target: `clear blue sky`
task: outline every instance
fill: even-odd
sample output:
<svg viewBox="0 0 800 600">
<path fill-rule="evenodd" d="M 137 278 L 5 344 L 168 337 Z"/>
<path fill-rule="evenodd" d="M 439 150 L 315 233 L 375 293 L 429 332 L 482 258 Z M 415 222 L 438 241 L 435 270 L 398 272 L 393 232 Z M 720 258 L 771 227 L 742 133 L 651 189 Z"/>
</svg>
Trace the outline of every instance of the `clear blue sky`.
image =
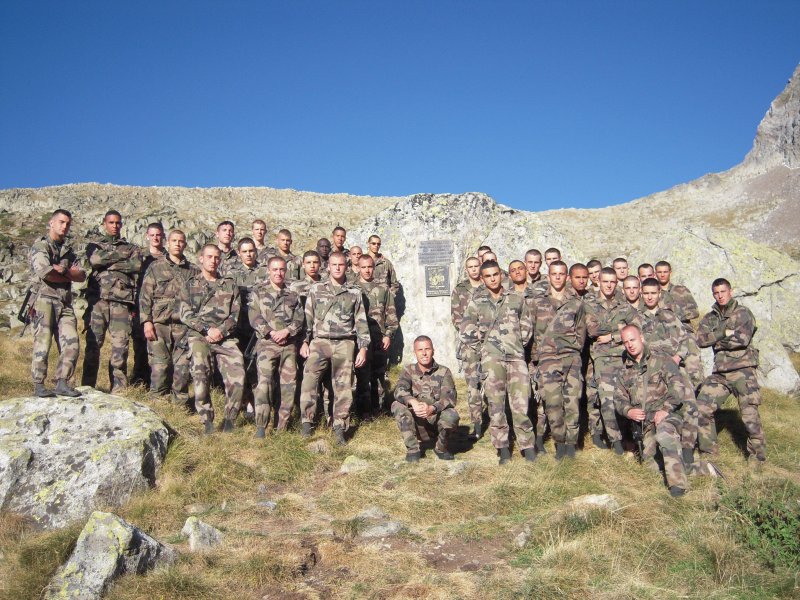
<svg viewBox="0 0 800 600">
<path fill-rule="evenodd" d="M 264 186 L 377 195 L 403 195 L 419 192 L 482 191 L 511 206 L 533 210 L 571 206 L 594 207 L 623 202 L 737 164 L 749 150 L 759 121 L 800 61 L 800 1 L 533 2 L 413 1 L 154 2 L 2 1 L 0 5 L 0 189 L 92 181 L 135 185 Z"/>
</svg>

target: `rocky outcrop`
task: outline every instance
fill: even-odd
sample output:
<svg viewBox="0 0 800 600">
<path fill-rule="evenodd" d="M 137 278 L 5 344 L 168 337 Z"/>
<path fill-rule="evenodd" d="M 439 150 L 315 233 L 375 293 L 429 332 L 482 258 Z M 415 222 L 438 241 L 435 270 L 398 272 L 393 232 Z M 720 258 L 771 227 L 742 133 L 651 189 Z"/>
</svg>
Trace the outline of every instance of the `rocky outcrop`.
<svg viewBox="0 0 800 600">
<path fill-rule="evenodd" d="M 188 540 L 191 552 L 203 552 L 211 549 L 221 543 L 224 537 L 222 532 L 200 520 L 194 516 L 190 516 L 186 521 L 181 532 Z"/>
<path fill-rule="evenodd" d="M 70 599 L 81 600 L 98 600 L 114 579 L 126 574 L 141 574 L 157 566 L 168 565 L 176 561 L 177 553 L 128 523 L 114 514 L 98 511 L 91 514 L 77 541 L 75 548 L 67 562 L 60 568 L 50 582 L 45 595 L 48 600 Z"/>
<path fill-rule="evenodd" d="M 59 398 L 14 398 L 0 402 L 0 509 L 27 515 L 42 528 L 60 527 L 85 517 L 96 508 L 121 506 L 135 493 L 153 485 L 165 455 L 170 438 L 170 429 L 149 407 L 83 386 L 84 397 L 75 399 Z"/>
</svg>

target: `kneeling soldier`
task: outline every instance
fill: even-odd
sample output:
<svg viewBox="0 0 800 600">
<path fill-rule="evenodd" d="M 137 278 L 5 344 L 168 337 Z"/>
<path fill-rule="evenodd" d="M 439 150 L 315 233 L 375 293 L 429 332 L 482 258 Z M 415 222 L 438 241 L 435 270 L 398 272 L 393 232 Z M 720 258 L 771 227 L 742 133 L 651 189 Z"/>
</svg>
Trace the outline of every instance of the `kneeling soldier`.
<svg viewBox="0 0 800 600">
<path fill-rule="evenodd" d="M 654 459 L 657 449 L 661 450 L 666 478 L 671 496 L 676 497 L 684 495 L 688 485 L 681 453 L 681 431 L 683 424 L 680 410 L 687 399 L 693 397 L 692 391 L 686 387 L 686 379 L 672 360 L 662 355 L 650 354 L 640 329 L 635 325 L 627 325 L 621 330 L 622 341 L 625 347 L 623 358 L 624 366 L 616 381 L 614 402 L 617 412 L 635 422 L 634 427 L 641 427 L 644 445 L 641 459 L 647 461 L 650 466 L 656 466 Z"/>
<path fill-rule="evenodd" d="M 417 434 L 417 428 L 433 429 L 436 440 L 434 451 L 437 457 L 443 460 L 453 460 L 454 456 L 449 449 L 449 437 L 458 427 L 459 417 L 455 407 L 457 395 L 451 371 L 435 362 L 433 344 L 429 337 L 421 335 L 414 340 L 413 348 L 417 361 L 415 365 L 407 365 L 398 379 L 394 392 L 394 401 L 391 408 L 407 450 L 406 461 L 411 462 L 418 462 L 421 455 L 419 438 Z"/>
</svg>

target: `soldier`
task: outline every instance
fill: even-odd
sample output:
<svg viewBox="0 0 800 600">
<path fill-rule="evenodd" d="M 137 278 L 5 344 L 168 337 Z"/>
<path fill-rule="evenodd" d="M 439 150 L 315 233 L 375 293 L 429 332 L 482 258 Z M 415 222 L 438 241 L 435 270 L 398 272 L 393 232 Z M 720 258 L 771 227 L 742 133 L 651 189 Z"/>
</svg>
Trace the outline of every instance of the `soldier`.
<svg viewBox="0 0 800 600">
<path fill-rule="evenodd" d="M 511 290 L 513 288 L 513 284 L 510 279 L 507 271 L 501 268 L 501 279 L 503 288 L 507 290 Z M 499 263 L 496 255 L 493 251 L 489 251 L 484 254 L 484 263 L 488 261 L 498 262 Z"/>
<path fill-rule="evenodd" d="M 257 357 L 258 385 L 255 391 L 256 438 L 264 438 L 278 397 L 276 390 L 280 389 L 277 431 L 286 431 L 294 403 L 297 372 L 297 358 L 298 344 L 303 328 L 304 319 L 303 308 L 299 295 L 285 287 L 286 261 L 282 257 L 274 256 L 268 262 L 269 282 L 255 287 L 251 293 L 248 309 L 250 322 L 258 337 L 256 347 Z"/>
<path fill-rule="evenodd" d="M 333 252 L 342 252 L 347 257 L 349 253 L 348 249 L 344 246 L 346 239 L 346 229 L 340 226 L 336 226 L 332 232 L 331 243 L 332 243 L 331 250 Z"/>
<path fill-rule="evenodd" d="M 315 249 L 320 259 L 320 266 L 319 273 L 323 280 L 328 279 L 328 262 L 331 251 L 331 242 L 325 238 L 320 238 L 317 242 Z"/>
<path fill-rule="evenodd" d="M 476 253 L 478 258 L 481 264 L 486 261 L 484 259 L 484 255 L 488 252 L 492 252 L 492 250 L 490 246 L 486 245 L 482 245 L 477 249 Z"/>
<path fill-rule="evenodd" d="M 587 289 L 587 292 L 595 296 L 599 296 L 600 292 L 600 275 L 602 268 L 602 263 L 596 259 L 592 259 L 586 265 L 588 270 L 590 283 Z"/>
<path fill-rule="evenodd" d="M 29 263 L 32 275 L 30 289 L 32 300 L 30 304 L 34 314 L 33 353 L 31 370 L 34 387 L 34 394 L 38 397 L 52 397 L 57 394 L 72 397 L 82 395 L 70 386 L 69 381 L 73 375 L 79 354 L 79 344 L 76 318 L 72 304 L 71 283 L 84 281 L 87 275 L 79 265 L 77 257 L 67 238 L 72 222 L 71 213 L 63 208 L 53 212 L 49 221 L 47 234 L 32 244 L 29 255 Z M 56 372 L 56 382 L 55 394 L 45 387 L 48 365 L 48 357 L 53 335 L 57 337 L 59 356 Z"/>
<path fill-rule="evenodd" d="M 556 446 L 556 459 L 574 458 L 579 428 L 579 405 L 583 390 L 582 354 L 586 339 L 585 310 L 583 300 L 575 288 L 567 286 L 567 265 L 558 259 L 551 263 L 549 269 L 550 288 L 547 295 L 536 297 L 536 332 L 532 357 L 538 367 L 539 380 L 547 418 Z M 581 265 L 586 278 L 588 282 L 588 271 Z"/>
<path fill-rule="evenodd" d="M 639 311 L 642 305 L 640 300 L 641 296 L 641 283 L 637 276 L 627 276 L 624 280 L 620 281 L 618 278 L 617 289 L 622 289 L 623 297 L 631 309 Z M 615 269 L 615 273 L 619 278 L 619 271 Z"/>
<path fill-rule="evenodd" d="M 304 253 L 302 259 L 303 273 L 303 277 L 296 281 L 291 282 L 290 289 L 300 297 L 304 307 L 310 287 L 321 280 L 320 273 L 321 260 L 319 255 L 316 251 L 312 250 Z"/>
<path fill-rule="evenodd" d="M 363 417 L 378 416 L 384 407 L 388 353 L 392 338 L 399 325 L 392 295 L 387 287 L 374 281 L 374 259 L 369 255 L 361 257 L 359 261 L 360 277 L 357 284 L 362 290 L 365 310 L 367 317 L 371 340 L 368 350 L 366 363 L 360 368 L 356 369 L 358 405 Z"/>
<path fill-rule="evenodd" d="M 416 364 L 405 366 L 396 384 L 391 411 L 396 421 L 407 450 L 406 461 L 411 463 L 418 462 L 421 456 L 420 441 L 417 432 L 418 428 L 432 429 L 436 438 L 434 452 L 440 460 L 454 460 L 449 448 L 449 437 L 458 428 L 459 417 L 455 407 L 457 395 L 451 372 L 447 367 L 439 365 L 434 359 L 434 348 L 431 340 L 428 336 L 420 335 L 414 341 L 413 348 L 417 360 Z"/>
<path fill-rule="evenodd" d="M 235 235 L 235 230 L 233 222 L 227 220 L 219 223 L 216 230 L 217 246 L 220 251 L 220 258 L 221 262 L 219 266 L 219 270 L 220 274 L 224 274 L 236 261 L 237 257 L 237 252 L 232 245 Z"/>
<path fill-rule="evenodd" d="M 82 379 L 82 384 L 95 387 L 100 359 L 100 351 L 105 339 L 106 332 L 110 333 L 112 347 L 109 365 L 109 376 L 112 393 L 120 390 L 128 385 L 127 370 L 128 347 L 131 330 L 131 313 L 135 310 L 136 292 L 136 276 L 140 272 L 142 261 L 142 250 L 119 236 L 122 225 L 121 213 L 110 209 L 104 216 L 102 228 L 87 235 L 86 255 L 91 268 L 86 292 L 88 303 L 84 316 L 86 340 Z"/>
<path fill-rule="evenodd" d="M 456 358 L 461 361 L 468 392 L 468 406 L 473 429 L 470 434 L 479 439 L 482 435 L 483 415 L 483 402 L 482 385 L 479 372 L 480 354 L 463 344 L 460 340 L 459 332 L 465 311 L 474 293 L 482 284 L 480 273 L 480 260 L 476 257 L 469 257 L 465 263 L 467 278 L 457 284 L 451 296 L 451 316 L 453 325 L 456 330 L 457 339 Z"/>
<path fill-rule="evenodd" d="M 624 281 L 629 275 L 629 268 L 628 263 L 626 259 L 621 257 L 613 259 L 612 266 L 617 276 L 618 282 L 618 287 L 622 287 Z"/>
<path fill-rule="evenodd" d="M 306 359 L 301 394 L 302 435 L 307 438 L 311 435 L 317 407 L 316 398 L 320 379 L 329 366 L 334 386 L 333 428 L 337 444 L 346 445 L 345 432 L 349 425 L 349 414 L 352 402 L 353 367 L 360 368 L 365 364 L 367 352 L 370 342 L 370 335 L 360 289 L 346 284 L 346 257 L 339 252 L 331 254 L 329 260 L 330 280 L 311 286 L 305 306 L 306 327 L 305 339 L 299 353 Z M 353 358 L 357 344 L 358 350 L 354 363 Z"/>
<path fill-rule="evenodd" d="M 671 265 L 666 261 L 657 261 L 655 268 L 656 277 L 661 287 L 661 305 L 668 307 L 674 312 L 681 322 L 687 334 L 688 353 L 685 359 L 685 368 L 696 391 L 705 378 L 704 369 L 692 321 L 699 317 L 698 305 L 687 287 L 671 283 Z"/>
<path fill-rule="evenodd" d="M 274 248 L 270 248 L 262 253 L 264 264 L 271 256 L 277 256 L 283 258 L 286 263 L 286 281 L 289 282 L 297 280 L 301 278 L 302 264 L 302 259 L 291 252 L 291 248 L 293 241 L 291 232 L 287 229 L 281 229 L 276 236 L 276 244 Z"/>
<path fill-rule="evenodd" d="M 524 262 L 520 260 L 514 260 L 509 265 L 509 277 L 515 291 L 524 294 L 524 293 L 528 286 L 527 281 L 527 271 Z"/>
<path fill-rule="evenodd" d="M 600 292 L 586 306 L 587 312 L 586 319 L 588 336 L 593 342 L 590 349 L 594 387 L 590 394 L 589 419 L 593 443 L 597 448 L 607 448 L 602 438 L 604 430 L 615 454 L 623 455 L 622 436 L 617 419 L 614 403 L 614 396 L 616 380 L 623 366 L 622 359 L 623 346 L 621 336 L 621 328 L 626 325 L 625 316 L 628 311 L 624 301 L 616 294 L 617 278 L 613 268 L 607 267 L 600 270 Z"/>
<path fill-rule="evenodd" d="M 477 289 L 468 305 L 461 323 L 461 339 L 464 345 L 480 355 L 480 367 L 484 383 L 484 391 L 489 402 L 490 424 L 489 429 L 493 445 L 499 452 L 500 464 L 507 464 L 511 459 L 509 444 L 509 429 L 506 417 L 506 396 L 510 407 L 516 440 L 526 460 L 535 461 L 533 425 L 527 415 L 529 406 L 529 375 L 525 359 L 524 348 L 529 342 L 534 329 L 529 304 L 521 294 L 503 289 L 500 269 L 496 261 L 486 261 L 481 266 L 480 271 L 484 286 Z"/>
<path fill-rule="evenodd" d="M 260 219 L 255 219 L 252 224 L 252 238 L 259 256 L 258 255 L 259 261 L 263 261 L 266 257 L 262 257 L 262 252 L 268 250 L 265 240 L 267 229 L 266 222 Z"/>
<path fill-rule="evenodd" d="M 180 320 L 179 294 L 189 278 L 199 273 L 199 269 L 187 261 L 184 255 L 186 244 L 185 234 L 179 230 L 172 230 L 167 239 L 167 255 L 152 262 L 143 276 L 140 291 L 138 308 L 143 326 L 143 334 L 147 341 L 151 367 L 150 378 L 150 395 L 165 395 L 171 391 L 173 403 L 184 407 L 188 403 L 189 363 L 188 329 Z M 167 381 L 171 370 L 172 382 Z"/>
<path fill-rule="evenodd" d="M 556 261 L 560 261 L 562 258 L 561 252 L 558 248 L 553 247 L 546 249 L 544 257 L 546 265 L 548 269 L 551 264 Z"/>
<path fill-rule="evenodd" d="M 375 260 L 374 277 L 375 281 L 387 286 L 394 296 L 399 289 L 399 284 L 392 263 L 380 253 L 381 243 L 381 238 L 376 235 L 371 235 L 368 239 L 368 254 Z"/>
<path fill-rule="evenodd" d="M 132 314 L 132 332 L 131 336 L 134 353 L 134 364 L 131 379 L 132 384 L 142 383 L 149 384 L 151 378 L 150 373 L 150 367 L 148 363 L 148 347 L 147 340 L 144 335 L 142 326 L 143 322 L 137 309 Z M 141 270 L 137 278 L 137 298 L 134 306 L 139 307 L 139 296 L 144 275 L 148 267 L 157 259 L 165 256 L 166 252 L 164 246 L 164 230 L 161 223 L 156 222 L 148 224 L 145 237 L 148 244 L 147 250 L 144 254 Z"/>
<path fill-rule="evenodd" d="M 758 408 L 761 402 L 760 391 L 757 379 L 758 351 L 751 342 L 756 329 L 755 319 L 751 311 L 734 299 L 729 281 L 718 277 L 712 284 L 712 291 L 715 301 L 711 311 L 703 317 L 698 328 L 697 337 L 700 347 L 711 347 L 714 352 L 714 365 L 712 373 L 703 383 L 698 398 L 700 421 L 699 446 L 701 453 L 717 454 L 717 434 L 713 415 L 731 393 L 738 401 L 743 423 L 748 435 L 747 448 L 749 460 L 755 458 L 760 464 L 766 461 L 766 443 Z"/>
<path fill-rule="evenodd" d="M 686 475 L 679 451 L 681 446 L 680 435 L 682 420 L 680 409 L 683 402 L 692 395 L 676 365 L 668 358 L 650 353 L 640 330 L 634 325 L 626 325 L 621 332 L 625 351 L 623 359 L 624 366 L 616 382 L 614 399 L 617 412 L 639 425 L 643 439 L 642 459 L 652 468 L 658 468 L 654 459 L 657 449 L 661 451 L 669 493 L 673 497 L 683 496 L 688 486 Z"/>
<path fill-rule="evenodd" d="M 537 249 L 529 249 L 525 255 L 525 259 L 526 269 L 528 273 L 528 286 L 534 294 L 546 294 L 549 287 L 549 283 L 546 275 L 543 276 L 540 271 L 543 260 L 541 252 Z"/>
<path fill-rule="evenodd" d="M 655 273 L 654 269 L 652 265 L 648 263 L 643 263 L 638 266 L 637 271 L 638 277 L 641 283 L 646 279 L 655 277 Z"/>
<path fill-rule="evenodd" d="M 180 296 L 180 319 L 189 329 L 189 343 L 191 355 L 191 368 L 195 398 L 195 406 L 206 434 L 213 433 L 214 410 L 210 394 L 210 382 L 215 361 L 224 382 L 226 400 L 224 414 L 223 432 L 232 431 L 242 402 L 245 375 L 243 357 L 236 340 L 235 334 L 240 308 L 239 289 L 232 277 L 220 275 L 219 268 L 222 253 L 215 244 L 207 244 L 200 250 L 199 259 L 201 271 L 189 278 L 183 287 Z"/>
<path fill-rule="evenodd" d="M 362 249 L 358 246 L 352 246 L 349 250 L 349 257 L 351 264 L 351 268 L 348 269 L 347 274 L 347 279 L 348 283 L 357 283 L 361 276 L 359 265 L 359 261 L 363 253 Z"/>
</svg>

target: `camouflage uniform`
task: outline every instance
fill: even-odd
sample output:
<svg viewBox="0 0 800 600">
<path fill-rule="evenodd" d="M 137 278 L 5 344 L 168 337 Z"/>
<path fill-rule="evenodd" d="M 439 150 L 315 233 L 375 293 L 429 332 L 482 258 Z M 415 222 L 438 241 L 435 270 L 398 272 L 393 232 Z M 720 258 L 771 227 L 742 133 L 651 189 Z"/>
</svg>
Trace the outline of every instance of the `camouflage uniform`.
<svg viewBox="0 0 800 600">
<path fill-rule="evenodd" d="M 532 357 L 538 368 L 542 396 L 548 421 L 554 441 L 559 444 L 576 445 L 578 437 L 580 399 L 583 392 L 582 354 L 586 340 L 586 327 L 584 302 L 572 288 L 565 288 L 563 296 L 559 299 L 550 293 L 535 298 L 536 313 L 535 322 L 536 329 Z"/>
<path fill-rule="evenodd" d="M 300 406 L 303 423 L 313 423 L 317 407 L 316 398 L 320 379 L 330 365 L 334 389 L 333 428 L 346 430 L 349 426 L 349 413 L 352 403 L 353 365 L 356 342 L 359 349 L 368 349 L 370 342 L 370 334 L 360 289 L 346 284 L 339 286 L 331 280 L 311 285 L 305 306 L 306 331 L 305 340 L 309 345 L 309 355 L 305 364 L 301 393 Z"/>
<path fill-rule="evenodd" d="M 57 283 L 46 281 L 45 277 L 51 272 L 53 266 L 60 265 L 67 270 L 77 261 L 77 257 L 68 239 L 61 243 L 55 242 L 47 234 L 32 244 L 29 254 L 29 263 L 32 274 L 31 281 L 31 291 L 35 300 L 33 306 L 35 313 L 33 339 L 33 356 L 31 368 L 32 379 L 35 384 L 43 384 L 47 376 L 48 358 L 52 337 L 56 334 L 59 357 L 55 378 L 67 381 L 73 376 L 79 353 L 79 341 L 77 331 L 77 322 L 72 303 L 71 282 Z"/>
<path fill-rule="evenodd" d="M 218 271 L 220 275 L 226 275 L 230 269 L 235 268 L 237 264 L 241 264 L 238 254 L 236 249 L 232 247 L 227 253 L 218 247 L 220 251 L 220 261 Z"/>
<path fill-rule="evenodd" d="M 399 285 L 394 268 L 391 262 L 380 253 L 377 257 L 373 257 L 374 261 L 374 269 L 373 278 L 374 282 L 387 286 L 393 295 L 396 295 L 399 289 Z"/>
<path fill-rule="evenodd" d="M 141 289 L 144 276 L 149 266 L 157 259 L 166 256 L 163 252 L 155 255 L 148 250 L 142 261 L 142 266 L 137 278 L 137 294 L 135 304 L 136 309 L 132 313 L 132 324 L 131 339 L 133 348 L 134 360 L 133 369 L 131 377 L 131 383 L 134 384 L 142 383 L 146 384 L 151 381 L 151 370 L 148 359 L 149 347 L 143 331 L 143 321 L 139 310 Z"/>
<path fill-rule="evenodd" d="M 298 280 L 305 276 L 302 266 L 302 257 L 295 255 L 291 251 L 285 254 L 279 249 L 275 247 L 270 247 L 259 253 L 258 257 L 258 261 L 268 268 L 269 259 L 275 256 L 282 258 L 286 261 L 286 274 L 285 279 L 287 283 Z"/>
<path fill-rule="evenodd" d="M 449 452 L 449 436 L 458 428 L 459 417 L 455 407 L 457 395 L 452 375 L 448 368 L 440 365 L 434 361 L 427 372 L 423 372 L 417 364 L 405 366 L 396 384 L 391 411 L 396 421 L 408 453 L 420 452 L 420 440 L 417 433 L 418 429 L 434 429 L 436 437 L 435 449 L 439 452 Z M 427 420 L 417 417 L 407 403 L 412 398 L 434 407 L 435 411 Z"/>
<path fill-rule="evenodd" d="M 479 373 L 480 353 L 464 345 L 459 338 L 457 342 L 456 357 L 461 363 L 467 387 L 467 401 L 472 425 L 482 424 L 483 402 L 482 384 Z M 465 311 L 475 291 L 482 286 L 473 287 L 467 278 L 456 285 L 451 296 L 451 313 L 452 321 L 458 336 Z"/>
<path fill-rule="evenodd" d="M 666 288 L 662 288 L 660 306 L 670 308 L 680 320 L 687 335 L 687 353 L 683 362 L 695 390 L 697 390 L 704 379 L 704 370 L 694 329 L 692 325 L 692 320 L 697 319 L 699 315 L 698 306 L 689 289 L 684 286 L 670 283 Z"/>
<path fill-rule="evenodd" d="M 360 279 L 357 284 L 361 288 L 371 339 L 365 365 L 356 370 L 357 388 L 356 388 L 358 404 L 362 413 L 384 409 L 388 352 L 383 349 L 383 336 L 391 338 L 399 327 L 393 296 L 387 287 L 374 281 L 367 282 Z"/>
<path fill-rule="evenodd" d="M 528 416 L 530 384 L 524 348 L 530 341 L 533 330 L 532 316 L 529 305 L 522 295 L 501 288 L 499 297 L 495 300 L 488 288 L 482 286 L 475 291 L 465 311 L 461 325 L 461 342 L 471 350 L 480 355 L 480 364 L 483 389 L 489 404 L 491 440 L 496 449 L 509 448 L 509 429 L 506 417 L 506 396 L 508 397 L 516 440 L 521 451 L 534 447 L 533 426 Z"/>
<path fill-rule="evenodd" d="M 239 289 L 232 278 L 223 276 L 212 282 L 206 280 L 202 273 L 198 273 L 187 280 L 180 293 L 180 320 L 189 327 L 189 343 L 191 354 L 191 368 L 195 397 L 195 406 L 202 423 L 214 421 L 214 411 L 210 395 L 210 385 L 215 359 L 224 382 L 226 399 L 224 418 L 231 421 L 236 419 L 241 405 L 245 378 L 243 357 L 236 341 L 235 334 L 240 308 L 240 298 Z M 219 343 L 209 343 L 205 337 L 210 328 L 218 328 L 224 337 Z"/>
<path fill-rule="evenodd" d="M 283 431 L 287 428 L 294 404 L 297 369 L 298 342 L 303 331 L 304 314 L 300 296 L 286 287 L 279 289 L 270 283 L 254 287 L 251 294 L 248 309 L 250 322 L 259 339 L 256 345 L 257 358 L 258 385 L 255 391 L 255 418 L 257 427 L 266 428 L 270 422 L 276 399 L 280 397 L 280 407 L 278 411 L 278 429 Z M 288 328 L 289 336 L 283 344 L 278 344 L 270 338 L 270 332 L 284 329 Z M 276 393 L 276 379 L 279 383 L 279 394 Z"/>
<path fill-rule="evenodd" d="M 324 395 L 323 412 L 326 405 L 330 405 L 333 401 L 333 386 L 329 369 L 323 376 L 321 380 L 320 385 L 313 400 L 315 404 L 322 403 L 321 399 Z M 313 280 L 303 273 L 303 278 L 290 283 L 289 289 L 294 292 L 300 297 L 301 305 L 305 311 L 306 302 L 310 288 L 314 283 L 318 283 L 318 281 Z M 299 404 L 305 360 L 298 354 L 297 358 L 298 380 L 295 392 L 295 400 Z M 305 339 L 306 322 L 304 318 L 301 339 Z M 322 397 L 319 392 L 323 392 Z M 324 416 L 328 417 L 327 412 Z"/>
<path fill-rule="evenodd" d="M 189 350 L 187 334 L 188 329 L 180 320 L 179 296 L 184 285 L 189 278 L 199 273 L 199 269 L 184 258 L 178 264 L 169 257 L 159 258 L 149 266 L 142 279 L 139 297 L 139 311 L 142 324 L 149 322 L 153 324 L 157 337 L 155 341 L 148 341 L 148 351 L 150 359 L 150 390 L 152 394 L 164 395 L 172 391 L 173 403 L 184 405 L 188 402 L 189 368 Z M 167 380 L 172 370 L 172 384 Z"/>
<path fill-rule="evenodd" d="M 697 400 L 700 413 L 699 447 L 702 452 L 715 453 L 717 434 L 713 415 L 731 393 L 738 401 L 743 423 L 748 435 L 747 449 L 750 456 L 762 461 L 766 460 L 766 444 L 758 407 L 761 403 L 760 388 L 757 380 L 758 350 L 751 344 L 756 328 L 755 318 L 748 308 L 731 299 L 724 308 L 715 303 L 699 324 L 697 336 L 700 347 L 712 347 L 714 352 L 714 365 L 712 374 L 703 383 Z M 730 330 L 731 336 L 725 333 Z"/>
<path fill-rule="evenodd" d="M 127 369 L 128 347 L 131 330 L 131 312 L 135 310 L 136 290 L 136 276 L 140 272 L 142 261 L 142 252 L 139 247 L 129 243 L 124 238 L 107 236 L 97 231 L 89 234 L 86 249 L 86 255 L 91 269 L 86 290 L 88 305 L 84 314 L 86 337 L 82 379 L 81 383 L 95 388 L 100 358 L 100 349 L 104 343 L 106 332 L 110 334 L 112 346 L 109 367 L 109 376 L 112 391 L 128 386 Z"/>
<path fill-rule="evenodd" d="M 645 410 L 646 416 L 642 423 L 644 452 L 642 458 L 651 467 L 657 467 L 654 459 L 657 449 L 661 450 L 668 487 L 674 486 L 686 490 L 688 483 L 681 455 L 680 433 L 682 425 L 681 405 L 688 399 L 693 397 L 691 389 L 686 386 L 686 379 L 670 359 L 662 355 L 651 354 L 645 345 L 644 353 L 638 363 L 625 352 L 624 357 L 624 366 L 616 382 L 614 401 L 617 412 L 626 417 L 630 409 L 637 408 Z M 662 409 L 669 414 L 656 426 L 654 422 L 654 415 Z M 640 426 L 634 422 L 633 427 Z"/>
</svg>

